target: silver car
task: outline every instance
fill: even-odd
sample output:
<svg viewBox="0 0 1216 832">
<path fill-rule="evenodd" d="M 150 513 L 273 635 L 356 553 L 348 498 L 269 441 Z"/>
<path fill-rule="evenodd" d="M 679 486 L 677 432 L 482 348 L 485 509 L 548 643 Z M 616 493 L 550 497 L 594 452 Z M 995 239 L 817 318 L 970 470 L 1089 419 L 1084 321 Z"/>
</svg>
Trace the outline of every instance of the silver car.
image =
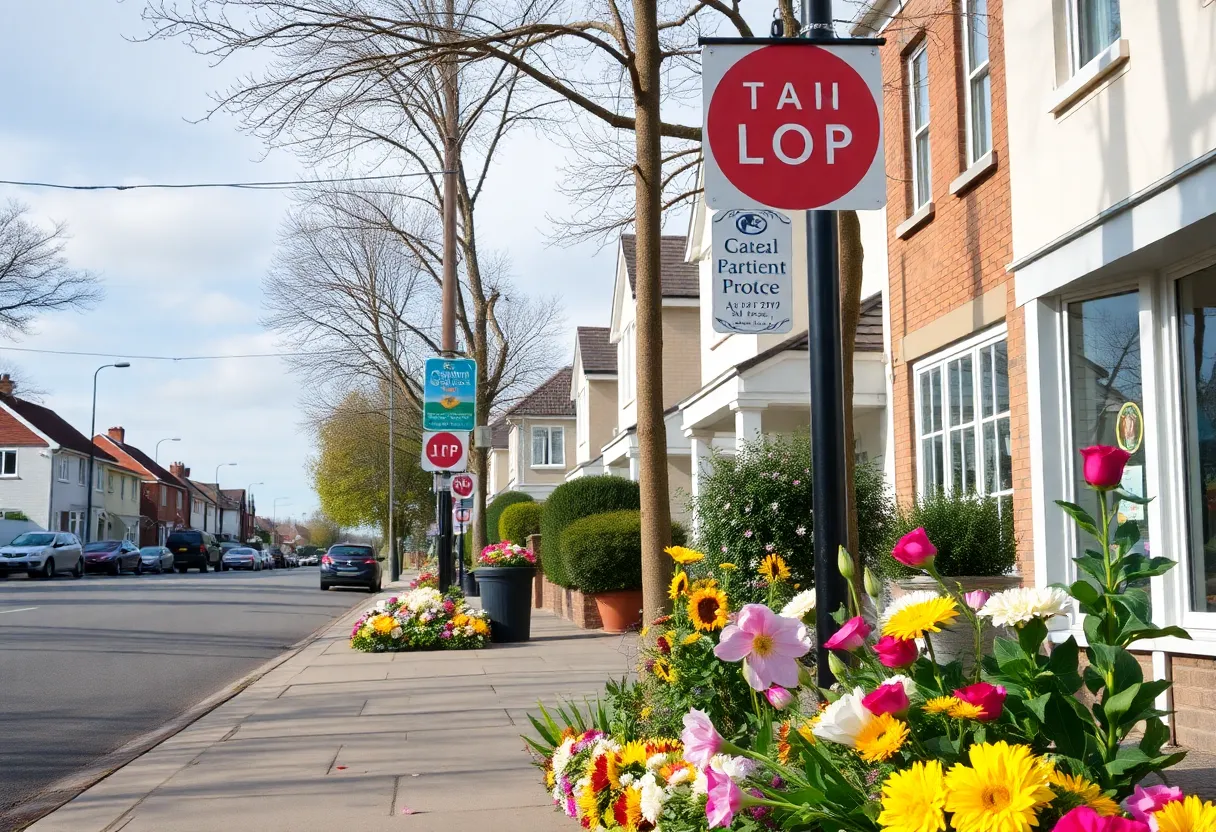
<svg viewBox="0 0 1216 832">
<path fill-rule="evenodd" d="M 247 569 L 251 571 L 260 571 L 263 567 L 263 561 L 259 551 L 249 547 L 234 547 L 223 553 L 221 569 L 225 571 L 232 569 Z"/>
<path fill-rule="evenodd" d="M 85 565 L 80 541 L 75 534 L 64 532 L 45 532 L 29 531 L 19 535 L 6 546 L 0 547 L 0 578 L 16 572 L 25 572 L 30 578 L 49 579 L 62 572 L 69 572 L 75 578 L 83 577 Z"/>
<path fill-rule="evenodd" d="M 145 572 L 152 571 L 161 574 L 174 571 L 174 557 L 172 552 L 164 546 L 147 546 L 140 549 L 142 567 Z"/>
</svg>

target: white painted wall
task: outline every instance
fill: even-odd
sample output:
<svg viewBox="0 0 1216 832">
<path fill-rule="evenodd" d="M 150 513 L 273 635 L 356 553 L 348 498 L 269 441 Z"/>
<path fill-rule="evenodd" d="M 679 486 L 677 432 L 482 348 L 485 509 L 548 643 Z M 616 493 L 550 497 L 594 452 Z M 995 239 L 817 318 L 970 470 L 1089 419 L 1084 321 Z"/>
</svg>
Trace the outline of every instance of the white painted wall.
<svg viewBox="0 0 1216 832">
<path fill-rule="evenodd" d="M 43 528 L 49 528 L 49 519 L 51 488 L 53 477 L 51 449 L 45 447 L 17 447 L 17 475 L 13 477 L 0 477 L 0 509 L 22 511 L 33 521 Z"/>
</svg>

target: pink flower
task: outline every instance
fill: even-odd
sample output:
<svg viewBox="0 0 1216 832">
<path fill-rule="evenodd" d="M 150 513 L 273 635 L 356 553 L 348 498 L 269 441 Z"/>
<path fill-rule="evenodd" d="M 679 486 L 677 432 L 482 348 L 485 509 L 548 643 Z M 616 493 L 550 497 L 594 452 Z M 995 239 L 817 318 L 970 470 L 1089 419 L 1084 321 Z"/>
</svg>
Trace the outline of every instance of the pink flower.
<svg viewBox="0 0 1216 832">
<path fill-rule="evenodd" d="M 963 594 L 963 599 L 970 609 L 978 612 L 985 604 L 991 596 L 991 592 L 980 589 Z"/>
<path fill-rule="evenodd" d="M 1182 800 L 1185 796 L 1180 788 L 1163 785 L 1153 785 L 1146 788 L 1137 785 L 1132 795 L 1125 800 L 1123 806 L 1136 820 L 1144 822 L 1155 832 L 1157 828 L 1157 821 L 1151 816 L 1169 803 Z"/>
<path fill-rule="evenodd" d="M 912 568 L 921 568 L 927 565 L 937 553 L 937 550 L 929 539 L 923 527 L 919 527 L 901 537 L 892 550 L 892 558 Z"/>
<path fill-rule="evenodd" d="M 765 690 L 765 696 L 770 705 L 779 710 L 783 710 L 793 702 L 794 698 L 793 694 L 788 690 L 780 686 L 775 685 Z"/>
<path fill-rule="evenodd" d="M 798 686 L 798 659 L 810 650 L 810 639 L 806 628 L 800 621 L 780 616 L 763 604 L 748 604 L 743 607 L 734 623 L 728 624 L 723 630 L 718 644 L 714 649 L 716 657 L 723 661 L 733 662 L 743 660 L 743 675 L 750 686 L 756 691 L 765 691 L 775 683 L 787 687 Z"/>
<path fill-rule="evenodd" d="M 899 681 L 882 684 L 862 699 L 862 703 L 870 712 L 876 716 L 886 713 L 895 715 L 905 713 L 910 705 L 909 698 L 903 684 Z"/>
<path fill-rule="evenodd" d="M 1121 483 L 1125 467 L 1131 455 L 1125 450 L 1113 446 L 1095 445 L 1080 450 L 1083 460 L 1083 473 L 1085 481 L 1097 490 L 1111 490 Z"/>
<path fill-rule="evenodd" d="M 728 775 L 717 772 L 714 768 L 709 768 L 705 771 L 708 785 L 708 797 L 706 807 L 709 828 L 730 827 L 734 816 L 740 809 L 743 795 L 740 789 Z"/>
<path fill-rule="evenodd" d="M 1006 697 L 1006 689 L 1002 686 L 994 686 L 986 682 L 980 682 L 954 691 L 954 696 L 962 701 L 980 706 L 982 710 L 977 719 L 982 722 L 992 721 L 999 718 L 1003 709 L 1003 703 Z"/>
<path fill-rule="evenodd" d="M 692 708 L 683 718 L 684 730 L 681 735 L 681 741 L 684 746 L 684 758 L 689 762 L 701 767 L 708 766 L 712 757 L 719 753 L 724 741 L 705 712 Z"/>
<path fill-rule="evenodd" d="M 864 645 L 865 640 L 871 632 L 871 628 L 861 616 L 856 616 L 843 624 L 838 631 L 825 642 L 824 646 L 829 649 L 849 651 L 855 650 Z"/>
<path fill-rule="evenodd" d="M 873 647 L 881 664 L 889 668 L 902 668 L 913 664 L 919 656 L 919 650 L 914 640 L 907 640 L 897 639 L 891 636 L 882 636 Z"/>
<path fill-rule="evenodd" d="M 1139 820 L 1132 820 L 1118 816 L 1104 817 L 1088 806 L 1081 806 L 1073 809 L 1061 817 L 1054 827 L 1054 832 L 1149 832 L 1148 824 Z"/>
</svg>

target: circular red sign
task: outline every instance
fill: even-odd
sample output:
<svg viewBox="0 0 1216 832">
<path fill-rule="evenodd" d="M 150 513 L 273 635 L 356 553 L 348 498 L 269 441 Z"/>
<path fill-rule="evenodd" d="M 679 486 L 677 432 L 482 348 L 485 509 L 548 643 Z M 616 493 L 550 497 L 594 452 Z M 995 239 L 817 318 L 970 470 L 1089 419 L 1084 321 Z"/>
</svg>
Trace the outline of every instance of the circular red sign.
<svg viewBox="0 0 1216 832">
<path fill-rule="evenodd" d="M 475 485 L 473 477 L 467 474 L 460 474 L 452 477 L 451 484 L 451 490 L 454 495 L 462 499 L 471 497 L 474 491 Z"/>
<path fill-rule="evenodd" d="M 847 194 L 864 178 L 878 152 L 881 128 L 877 104 L 866 82 L 846 61 L 823 48 L 808 46 L 771 46 L 752 51 L 728 69 L 716 86 L 709 105 L 706 133 L 715 161 L 725 177 L 743 194 L 763 205 L 786 210 L 806 210 L 829 204 Z"/>
<path fill-rule="evenodd" d="M 463 445 L 459 437 L 453 433 L 447 432 L 435 433 L 428 440 L 425 447 L 426 458 L 433 465 L 441 469 L 446 469 L 456 465 L 461 459 L 463 455 Z"/>
</svg>

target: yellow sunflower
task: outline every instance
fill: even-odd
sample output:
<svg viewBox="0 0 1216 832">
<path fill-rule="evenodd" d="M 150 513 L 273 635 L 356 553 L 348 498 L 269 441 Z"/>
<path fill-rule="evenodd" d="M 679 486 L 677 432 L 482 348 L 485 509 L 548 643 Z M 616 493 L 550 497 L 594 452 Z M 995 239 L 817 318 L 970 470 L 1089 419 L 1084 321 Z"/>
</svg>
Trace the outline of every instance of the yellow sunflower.
<svg viewBox="0 0 1216 832">
<path fill-rule="evenodd" d="M 791 576 L 790 570 L 782 557 L 776 554 L 769 554 L 762 561 L 758 569 L 759 574 L 771 585 L 783 581 L 788 580 Z"/>
<path fill-rule="evenodd" d="M 1049 787 L 1047 773 L 1032 754 L 1028 746 L 1000 742 L 973 745 L 969 750 L 970 766 L 955 764 L 945 776 L 946 797 L 945 810 L 953 813 L 952 824 L 956 832 L 1029 832 L 1037 823 L 1036 810 L 1054 799 L 1054 794 Z"/>
<path fill-rule="evenodd" d="M 629 742 L 624 745 L 618 756 L 618 765 L 622 769 L 632 764 L 645 768 L 647 759 L 650 756 L 644 743 L 635 740 Z"/>
<path fill-rule="evenodd" d="M 907 724 L 888 713 L 884 713 L 875 717 L 858 733 L 855 746 L 860 756 L 867 762 L 881 762 L 889 759 L 900 749 L 909 736 Z"/>
<path fill-rule="evenodd" d="M 656 677 L 665 682 L 670 683 L 674 682 L 677 677 L 677 673 L 667 660 L 659 658 L 655 660 L 652 667 L 652 672 Z"/>
<path fill-rule="evenodd" d="M 724 571 L 733 571 L 737 569 L 736 564 L 728 562 L 723 562 L 718 565 L 718 568 Z"/>
<path fill-rule="evenodd" d="M 1216 832 L 1216 805 L 1209 801 L 1202 801 L 1198 796 L 1192 795 L 1181 801 L 1171 801 L 1151 816 L 1157 821 L 1159 832 Z"/>
<path fill-rule="evenodd" d="M 881 805 L 882 810 L 877 821 L 885 832 L 942 832 L 946 827 L 944 812 L 946 797 L 943 770 L 940 761 L 931 760 L 926 762 L 915 762 L 908 769 L 892 773 L 883 784 Z"/>
<path fill-rule="evenodd" d="M 1120 808 L 1116 801 L 1104 794 L 1100 787 L 1082 777 L 1061 773 L 1052 766 L 1048 776 L 1049 783 L 1059 791 L 1064 791 L 1076 797 L 1078 801 L 1095 810 L 1100 816 L 1112 816 L 1120 813 Z"/>
<path fill-rule="evenodd" d="M 968 702 L 960 700 L 956 700 L 950 707 L 947 713 L 950 717 L 957 719 L 978 719 L 983 715 L 984 710 L 981 706 Z"/>
<path fill-rule="evenodd" d="M 685 646 L 689 646 L 697 643 L 702 637 L 701 633 L 697 632 L 693 632 L 686 636 L 681 640 L 681 644 Z"/>
<path fill-rule="evenodd" d="M 706 556 L 702 553 L 682 546 L 670 546 L 664 550 L 673 560 L 682 565 L 686 565 L 700 561 Z"/>
<path fill-rule="evenodd" d="M 599 824 L 599 811 L 598 796 L 589 783 L 578 793 L 576 800 L 577 809 L 580 820 L 585 820 L 588 824 L 588 828 L 596 828 Z"/>
<path fill-rule="evenodd" d="M 669 589 L 669 598 L 674 600 L 682 595 L 686 595 L 689 590 L 689 581 L 686 573 L 682 570 L 676 572 L 671 581 Z"/>
<path fill-rule="evenodd" d="M 812 717 L 803 721 L 801 725 L 798 726 L 797 731 L 800 736 L 809 744 L 814 745 L 816 741 L 813 731 L 814 727 L 818 724 L 822 717 L 822 711 Z"/>
<path fill-rule="evenodd" d="M 938 714 L 947 713 L 962 701 L 953 696 L 942 696 L 929 699 L 924 706 L 924 712 L 931 714 Z"/>
<path fill-rule="evenodd" d="M 688 616 L 690 621 L 698 631 L 712 631 L 721 629 L 727 624 L 728 603 L 726 593 L 714 587 L 706 587 L 693 592 L 689 601 Z"/>
<path fill-rule="evenodd" d="M 950 624 L 959 614 L 955 601 L 945 596 L 939 596 L 931 599 L 907 606 L 893 613 L 883 627 L 882 634 L 903 640 L 922 639 L 927 632 L 939 633 L 942 626 Z"/>
</svg>

